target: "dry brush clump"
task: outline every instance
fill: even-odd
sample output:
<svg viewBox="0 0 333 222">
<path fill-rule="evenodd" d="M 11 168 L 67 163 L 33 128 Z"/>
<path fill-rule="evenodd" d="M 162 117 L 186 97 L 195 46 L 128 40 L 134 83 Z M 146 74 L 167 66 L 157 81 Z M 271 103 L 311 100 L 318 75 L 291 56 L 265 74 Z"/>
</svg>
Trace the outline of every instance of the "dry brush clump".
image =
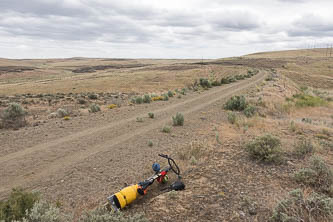
<svg viewBox="0 0 333 222">
<path fill-rule="evenodd" d="M 119 212 L 111 212 L 103 208 L 98 208 L 94 210 L 87 212 L 82 216 L 80 217 L 79 222 L 148 222 L 148 221 L 144 216 L 140 214 L 136 214 L 132 216 L 125 216 L 123 213 Z"/>
<path fill-rule="evenodd" d="M 45 201 L 41 200 L 42 201 L 38 201 L 34 204 L 32 209 L 28 212 L 26 212 L 26 216 L 23 218 L 23 222 L 68 222 L 73 221 L 73 219 L 71 215 L 67 215 L 61 212 L 59 208 L 56 207 Z"/>
<path fill-rule="evenodd" d="M 66 116 L 68 116 L 68 112 L 64 109 L 63 108 L 59 108 L 56 113 L 57 113 L 57 117 L 62 118 Z"/>
<path fill-rule="evenodd" d="M 269 134 L 266 135 L 257 137 L 252 141 L 246 144 L 245 148 L 252 158 L 266 163 L 280 163 L 282 159 L 281 143 L 279 138 L 273 136 Z"/>
<path fill-rule="evenodd" d="M 34 205 L 39 199 L 39 194 L 37 193 L 26 192 L 21 189 L 13 189 L 8 199 L 4 201 L 0 201 L 0 221 L 19 221 L 23 219 L 26 215 L 26 213 L 30 213 Z"/>
<path fill-rule="evenodd" d="M 177 112 L 176 116 L 173 116 L 172 118 L 174 127 L 175 126 L 183 126 L 184 124 L 184 115 L 181 113 L 179 113 Z"/>
<path fill-rule="evenodd" d="M 333 172 L 330 166 L 327 165 L 322 159 L 317 156 L 313 156 L 310 160 L 310 164 L 309 167 L 301 169 L 294 174 L 294 178 L 296 182 L 311 186 L 320 192 L 326 193 L 332 196 L 333 194 Z"/>
<path fill-rule="evenodd" d="M 152 100 L 150 95 L 146 94 L 145 94 L 142 99 L 143 103 L 150 103 Z"/>
<path fill-rule="evenodd" d="M 224 106 L 224 107 L 226 110 L 237 111 L 244 111 L 248 104 L 244 96 L 233 96 L 228 100 Z"/>
<path fill-rule="evenodd" d="M 294 153 L 297 157 L 304 158 L 305 156 L 314 152 L 314 146 L 311 140 L 309 139 L 303 138 L 295 145 L 294 149 Z"/>
<path fill-rule="evenodd" d="M 277 222 L 313 222 L 318 221 L 326 222 L 333 221 L 333 199 L 325 195 L 319 194 L 314 192 L 309 195 L 304 195 L 302 189 L 297 189 L 290 192 L 288 197 L 284 200 L 280 201 L 274 210 L 270 221 Z"/>
<path fill-rule="evenodd" d="M 96 104 L 92 104 L 89 109 L 89 112 L 94 113 L 101 111 L 100 107 Z"/>
<path fill-rule="evenodd" d="M 154 113 L 150 112 L 149 111 L 148 116 L 149 118 L 154 119 L 155 116 Z"/>
<path fill-rule="evenodd" d="M 0 117 L 1 117 L 1 121 L 0 128 L 12 128 L 16 129 L 25 126 L 27 123 L 25 117 L 26 116 L 26 112 L 22 107 L 20 104 L 15 103 L 11 103 L 3 112 Z"/>
</svg>

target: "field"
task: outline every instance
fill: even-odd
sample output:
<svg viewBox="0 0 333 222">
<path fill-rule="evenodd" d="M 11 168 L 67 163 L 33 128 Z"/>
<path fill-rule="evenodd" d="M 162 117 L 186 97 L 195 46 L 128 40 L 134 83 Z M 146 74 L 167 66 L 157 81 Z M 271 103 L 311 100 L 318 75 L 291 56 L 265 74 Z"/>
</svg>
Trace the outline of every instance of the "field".
<svg viewBox="0 0 333 222">
<path fill-rule="evenodd" d="M 26 116 L 27 126 L 0 129 L 0 200 L 6 200 L 12 189 L 20 187 L 28 191 L 37 191 L 52 204 L 57 205 L 63 213 L 71 214 L 75 221 L 86 211 L 103 205 L 109 195 L 128 185 L 141 181 L 152 174 L 151 164 L 155 162 L 167 163 L 158 157 L 159 153 L 170 154 L 179 164 L 186 187 L 184 191 L 162 193 L 157 184 L 153 185 L 146 196 L 141 198 L 124 210 L 125 215 L 142 214 L 151 221 L 267 221 L 276 215 L 279 202 L 287 198 L 290 191 L 300 189 L 306 198 L 317 192 L 333 204 L 333 174 L 328 173 L 327 181 L 320 178 L 313 184 L 296 180 L 294 174 L 301 169 L 311 166 L 314 156 L 319 157 L 330 170 L 333 165 L 333 90 L 333 58 L 326 57 L 324 49 L 258 53 L 239 57 L 214 60 L 90 59 L 83 58 L 40 60 L 14 60 L 0 59 L 0 111 L 4 113 L 11 103 L 19 103 L 27 112 Z M 271 154 L 267 160 L 249 151 L 251 140 L 269 133 L 279 140 L 280 146 L 279 154 Z M 333 208 L 325 208 L 328 212 L 308 211 L 304 203 L 285 213 L 306 221 L 332 221 Z M 225 110 L 225 104 L 234 95 L 242 95 L 246 101 L 246 109 Z M 200 79 L 213 83 L 228 77 L 236 80 L 226 84 L 206 87 Z M 181 112 L 185 120 L 183 126 L 173 126 L 172 117 Z M 145 94 L 159 100 L 138 104 L 137 99 Z M 299 144 L 306 144 L 310 151 L 304 152 L 297 151 Z M 102 109 L 98 112 L 92 112 L 91 107 L 94 103 Z M 59 109 L 65 110 L 67 115 L 59 116 Z M 166 126 L 170 128 L 169 134 L 161 130 Z M 149 118 L 149 112 L 154 113 L 154 118 Z M 328 185 L 324 190 L 321 183 Z"/>
</svg>

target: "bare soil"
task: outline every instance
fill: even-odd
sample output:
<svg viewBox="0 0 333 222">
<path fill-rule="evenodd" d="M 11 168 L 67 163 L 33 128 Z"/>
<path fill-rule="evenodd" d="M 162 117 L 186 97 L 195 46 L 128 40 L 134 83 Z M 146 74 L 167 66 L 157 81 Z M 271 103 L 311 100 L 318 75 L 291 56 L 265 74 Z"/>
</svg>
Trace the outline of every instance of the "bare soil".
<svg viewBox="0 0 333 222">
<path fill-rule="evenodd" d="M 307 164 L 310 154 L 302 159 L 296 158 L 292 153 L 296 143 L 304 138 L 311 139 L 315 147 L 315 154 L 323 158 L 328 165 L 333 166 L 333 124 L 332 101 L 320 107 L 289 107 L 286 99 L 302 91 L 300 86 L 308 87 L 312 94 L 332 98 L 333 76 L 330 58 L 325 57 L 322 50 L 305 50 L 256 54 L 238 58 L 209 61 L 187 60 L 158 60 L 89 59 L 81 58 L 50 60 L 0 60 L 0 66 L 18 66 L 33 67 L 37 70 L 6 72 L 0 76 L 0 107 L 5 108 L 12 100 L 21 103 L 33 114 L 29 117 L 30 126 L 16 130 L 0 130 L 0 199 L 5 199 L 13 188 L 20 187 L 41 192 L 44 198 L 61 206 L 62 210 L 74 214 L 75 219 L 85 211 L 103 205 L 107 197 L 127 185 L 138 183 L 152 174 L 151 164 L 155 162 L 168 164 L 157 156 L 160 152 L 171 155 L 180 166 L 186 191 L 162 193 L 158 185 L 154 183 L 148 194 L 125 209 L 125 214 L 142 213 L 152 221 L 268 221 L 276 204 L 295 188 L 303 188 L 310 194 L 314 189 L 296 183 L 292 178 L 293 173 Z M 244 74 L 251 67 L 261 70 L 254 77 L 207 90 L 191 91 L 187 94 L 150 104 L 128 105 L 128 98 L 135 95 L 153 92 L 161 93 L 171 89 L 187 87 L 201 76 L 216 79 L 230 75 Z M 273 134 L 281 139 L 284 158 L 282 165 L 264 164 L 250 159 L 244 148 L 244 144 L 256 137 L 267 133 Z M 228 98 L 237 94 L 246 95 L 247 100 L 259 110 L 255 117 L 247 118 L 240 112 L 235 112 L 237 119 L 235 124 L 229 123 L 223 105 Z M 102 113 L 87 113 L 87 105 L 78 105 L 77 100 L 88 95 L 87 91 L 98 93 L 98 100 L 87 100 L 88 104 L 95 103 L 102 105 Z M 68 121 L 59 118 L 45 119 L 45 113 L 53 112 L 60 107 L 73 108 L 72 118 Z M 173 126 L 170 133 L 162 133 L 164 125 L 172 126 L 172 118 L 178 111 L 185 115 L 184 127 Z M 105 106 L 113 102 L 119 99 L 121 106 L 110 110 Z M 86 67 L 89 72 L 77 73 L 71 71 Z M 156 114 L 154 119 L 148 118 L 148 111 Z M 275 72 L 273 80 L 265 80 L 267 76 L 271 76 Z M 148 146 L 148 141 L 153 141 L 153 147 Z M 137 117 L 142 118 L 144 122 L 138 122 Z M 110 68 L 110 63 L 119 68 Z M 40 74 L 47 70 L 47 75 Z"/>
<path fill-rule="evenodd" d="M 180 99 L 175 98 L 166 102 L 157 102 L 152 104 L 123 107 L 101 114 L 94 114 L 87 116 L 75 118 L 71 121 L 57 120 L 52 120 L 41 126 L 30 128 L 21 129 L 17 131 L 6 131 L 1 133 L 0 138 L 2 142 L 0 151 L 1 197 L 4 198 L 8 195 L 12 188 L 21 187 L 31 190 L 36 189 L 52 200 L 60 200 L 66 209 L 71 209 L 78 214 L 83 210 L 102 203 L 106 197 L 119 189 L 123 183 L 135 183 L 151 173 L 149 168 L 154 161 L 158 160 L 157 153 L 174 153 L 177 145 L 182 144 L 196 137 L 191 131 L 201 125 L 194 123 L 199 120 L 200 111 L 206 110 L 210 107 L 216 107 L 218 112 L 221 108 L 221 102 L 234 94 L 261 82 L 264 78 L 264 72 L 261 73 L 249 79 L 200 93 L 189 94 Z M 165 124 L 171 125 L 171 116 L 177 112 L 182 112 L 185 116 L 186 122 L 184 128 L 173 127 L 172 134 L 165 134 L 160 131 Z M 156 119 L 146 117 L 148 112 L 155 112 Z M 156 144 L 153 148 L 147 146 L 148 140 L 152 140 Z M 144 117 L 144 123 L 136 122 L 136 117 Z"/>
</svg>

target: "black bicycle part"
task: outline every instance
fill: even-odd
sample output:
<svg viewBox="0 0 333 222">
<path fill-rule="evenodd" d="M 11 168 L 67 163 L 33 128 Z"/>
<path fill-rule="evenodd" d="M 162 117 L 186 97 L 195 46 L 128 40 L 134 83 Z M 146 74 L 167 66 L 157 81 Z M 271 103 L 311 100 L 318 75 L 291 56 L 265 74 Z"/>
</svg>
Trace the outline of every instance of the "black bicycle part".
<svg viewBox="0 0 333 222">
<path fill-rule="evenodd" d="M 175 159 L 173 159 L 167 155 L 163 154 L 159 154 L 159 156 L 167 159 L 168 161 L 168 163 L 171 169 L 176 175 L 180 176 L 180 170 L 178 166 L 174 160 Z"/>
</svg>

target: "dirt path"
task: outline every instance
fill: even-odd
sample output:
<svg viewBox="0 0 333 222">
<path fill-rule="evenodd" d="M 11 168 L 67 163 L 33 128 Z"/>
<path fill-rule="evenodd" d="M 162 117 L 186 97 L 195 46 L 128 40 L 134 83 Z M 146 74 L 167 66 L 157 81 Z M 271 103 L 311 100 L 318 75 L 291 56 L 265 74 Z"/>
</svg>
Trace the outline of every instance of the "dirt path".
<svg viewBox="0 0 333 222">
<path fill-rule="evenodd" d="M 100 164 L 103 158 L 106 158 L 106 152 L 109 160 L 107 168 L 111 171 L 112 179 L 106 175 L 105 180 L 110 183 L 122 176 L 124 172 L 135 171 L 138 163 L 153 159 L 152 154 L 134 146 L 143 140 L 147 141 L 146 136 L 167 124 L 171 125 L 170 121 L 172 116 L 177 112 L 181 112 L 185 115 L 185 119 L 191 119 L 191 115 L 221 100 L 225 99 L 238 92 L 256 84 L 264 79 L 264 71 L 249 79 L 225 86 L 217 87 L 200 94 L 194 93 L 182 99 L 173 99 L 166 103 L 158 102 L 148 105 L 136 106 L 134 110 L 124 106 L 115 113 L 109 114 L 98 114 L 88 119 L 89 117 L 73 119 L 70 124 L 62 128 L 55 127 L 51 128 L 49 124 L 38 129 L 39 137 L 33 129 L 22 130 L 18 132 L 10 132 L 0 136 L 1 141 L 4 141 L 5 146 L 0 148 L 0 198 L 5 197 L 14 187 L 35 188 L 44 187 L 45 192 L 53 186 L 67 189 L 65 184 L 61 185 L 67 177 L 77 170 L 90 172 L 95 164 Z M 148 112 L 155 112 L 156 119 L 146 119 L 143 123 L 136 122 L 136 118 L 146 116 Z M 80 176 L 84 177 L 73 179 L 70 186 L 75 186 L 83 180 L 94 180 L 89 177 Z M 50 133 L 49 137 L 44 136 L 45 131 Z M 81 192 L 85 192 L 83 187 L 78 186 Z M 97 188 L 98 184 L 92 183 Z"/>
</svg>

